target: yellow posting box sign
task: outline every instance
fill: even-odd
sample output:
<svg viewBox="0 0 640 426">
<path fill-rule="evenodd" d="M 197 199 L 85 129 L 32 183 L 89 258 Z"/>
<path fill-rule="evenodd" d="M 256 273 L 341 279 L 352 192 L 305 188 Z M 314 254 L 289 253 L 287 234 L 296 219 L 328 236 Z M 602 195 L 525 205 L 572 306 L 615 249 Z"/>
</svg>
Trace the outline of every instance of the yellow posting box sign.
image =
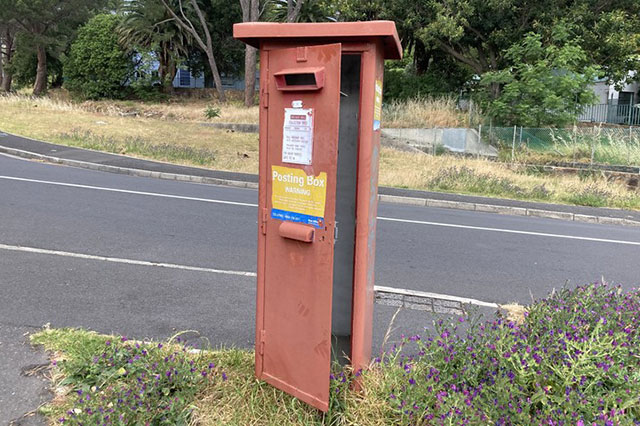
<svg viewBox="0 0 640 426">
<path fill-rule="evenodd" d="M 322 172 L 317 176 L 309 176 L 301 169 L 278 166 L 272 166 L 272 204 L 271 217 L 275 219 L 284 220 L 309 224 L 319 228 L 323 226 L 325 212 L 327 177 L 326 172 Z"/>
</svg>

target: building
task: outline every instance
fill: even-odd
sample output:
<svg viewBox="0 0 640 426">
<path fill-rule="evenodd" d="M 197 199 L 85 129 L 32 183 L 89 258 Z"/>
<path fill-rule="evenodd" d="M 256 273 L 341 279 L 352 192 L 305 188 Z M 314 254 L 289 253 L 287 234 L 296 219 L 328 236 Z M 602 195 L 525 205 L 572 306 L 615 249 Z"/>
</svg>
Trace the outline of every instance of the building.
<svg viewBox="0 0 640 426">
<path fill-rule="evenodd" d="M 604 79 L 600 79 L 593 83 L 593 91 L 597 98 L 596 104 L 585 107 L 583 113 L 579 116 L 578 120 L 583 122 L 606 123 L 625 125 L 640 125 L 640 101 L 639 97 L 640 83 L 636 81 L 622 86 L 619 91 L 614 85 L 609 83 Z M 631 81 L 636 76 L 636 72 L 632 72 L 629 77 Z"/>
</svg>

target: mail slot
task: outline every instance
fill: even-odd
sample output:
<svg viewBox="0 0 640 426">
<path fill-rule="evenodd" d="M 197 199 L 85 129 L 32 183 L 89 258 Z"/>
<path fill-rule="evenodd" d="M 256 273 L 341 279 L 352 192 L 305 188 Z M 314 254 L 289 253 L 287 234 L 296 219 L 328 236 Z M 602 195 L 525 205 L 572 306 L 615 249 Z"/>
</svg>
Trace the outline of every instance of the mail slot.
<svg viewBox="0 0 640 426">
<path fill-rule="evenodd" d="M 374 265 L 384 59 L 400 59 L 402 51 L 394 23 L 389 21 L 339 23 L 246 23 L 234 25 L 234 37 L 260 50 L 260 103 L 259 214 L 256 324 L 256 376 L 323 411 L 328 410 L 331 360 L 351 363 L 356 372 L 370 364 L 374 297 Z"/>
<path fill-rule="evenodd" d="M 324 85 L 324 68 L 299 68 L 297 69 L 289 69 L 280 71 L 274 74 L 277 89 L 283 91 L 293 91 L 316 90 L 320 90 Z"/>
</svg>

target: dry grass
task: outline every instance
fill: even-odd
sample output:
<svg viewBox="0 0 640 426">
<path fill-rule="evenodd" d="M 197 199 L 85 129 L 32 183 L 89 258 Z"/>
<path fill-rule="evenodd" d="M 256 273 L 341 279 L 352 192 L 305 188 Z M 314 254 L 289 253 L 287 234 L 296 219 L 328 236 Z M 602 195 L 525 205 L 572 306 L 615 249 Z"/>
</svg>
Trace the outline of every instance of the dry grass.
<svg viewBox="0 0 640 426">
<path fill-rule="evenodd" d="M 22 96 L 0 97 L 0 130 L 48 141 L 182 164 L 208 167 L 221 170 L 258 173 L 258 136 L 207 127 L 197 123 L 202 100 L 180 101 L 173 104 L 149 104 L 133 103 L 137 107 L 147 107 L 158 113 L 145 116 L 122 116 L 122 106 L 128 103 L 106 102 L 76 104 L 63 99 L 40 98 L 34 99 Z M 640 209 L 640 194 L 628 191 L 622 183 L 608 182 L 602 177 L 582 178 L 578 176 L 532 174 L 523 169 L 501 163 L 484 160 L 445 155 L 435 156 L 397 151 L 383 147 L 380 168 L 380 185 L 560 203 Z M 248 121 L 251 116 L 257 117 L 257 108 L 247 110 L 241 107 L 224 105 L 222 109 L 222 121 Z"/>
<path fill-rule="evenodd" d="M 393 128 L 429 128 L 438 127 L 442 128 L 457 127 L 464 127 L 466 123 L 466 115 L 456 108 L 456 101 L 452 98 L 420 98 L 400 102 L 396 101 L 384 106 L 383 119 L 383 123 L 384 127 Z"/>
<path fill-rule="evenodd" d="M 63 144 L 97 149 L 189 165 L 193 164 L 206 166 L 217 169 L 256 173 L 258 161 L 258 136 L 254 134 L 245 134 L 206 127 L 191 121 L 172 121 L 155 117 L 150 118 L 122 116 L 117 113 L 117 109 L 109 109 L 105 112 L 90 111 L 88 107 L 79 108 L 74 104 L 67 101 L 44 98 L 32 99 L 14 96 L 12 97 L 0 97 L 0 128 L 5 131 L 37 139 Z M 154 149 L 159 147 L 167 149 Z"/>
<path fill-rule="evenodd" d="M 388 148 L 382 148 L 379 180 L 381 185 L 409 188 L 481 195 L 559 203 L 636 209 L 640 208 L 640 194 L 628 190 L 624 184 L 617 182 L 608 182 L 606 178 L 598 176 L 584 178 L 574 175 L 543 175 L 529 174 L 526 169 L 487 160 L 446 155 L 440 156 L 423 155 L 398 151 Z"/>
<path fill-rule="evenodd" d="M 170 121 L 203 122 L 208 121 L 205 116 L 205 111 L 208 106 L 214 106 L 220 108 L 220 117 L 209 121 L 216 122 L 243 123 L 257 123 L 259 108 L 255 106 L 248 109 L 238 102 L 230 102 L 222 105 L 215 98 L 203 98 L 174 97 L 164 102 L 118 101 L 105 100 L 97 101 L 73 102 L 63 90 L 52 92 L 49 96 L 35 98 L 26 95 L 16 94 L 0 96 L 0 103 L 3 107 L 20 106 L 35 108 L 42 108 L 54 111 L 95 113 L 110 117 L 135 117 L 160 119 Z"/>
<path fill-rule="evenodd" d="M 517 324 L 523 324 L 525 319 L 526 307 L 523 306 L 517 303 L 510 303 L 508 304 L 500 305 L 500 310 L 505 313 L 508 321 L 511 321 Z"/>
</svg>

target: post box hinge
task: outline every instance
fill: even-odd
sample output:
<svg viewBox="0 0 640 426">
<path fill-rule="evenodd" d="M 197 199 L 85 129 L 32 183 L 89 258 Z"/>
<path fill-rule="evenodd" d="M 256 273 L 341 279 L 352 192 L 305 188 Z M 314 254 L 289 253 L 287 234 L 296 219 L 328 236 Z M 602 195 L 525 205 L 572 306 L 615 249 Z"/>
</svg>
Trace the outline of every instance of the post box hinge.
<svg viewBox="0 0 640 426">
<path fill-rule="evenodd" d="M 266 235 L 266 231 L 268 215 L 268 210 L 267 208 L 263 208 L 262 210 L 261 219 L 261 226 L 260 224 L 261 231 L 263 235 Z"/>
<path fill-rule="evenodd" d="M 263 328 L 260 333 L 259 352 L 260 356 L 264 354 L 264 347 L 266 339 L 266 332 Z"/>
<path fill-rule="evenodd" d="M 269 94 L 267 88 L 265 87 L 262 91 L 262 107 L 264 108 L 268 108 L 269 102 Z"/>
</svg>

